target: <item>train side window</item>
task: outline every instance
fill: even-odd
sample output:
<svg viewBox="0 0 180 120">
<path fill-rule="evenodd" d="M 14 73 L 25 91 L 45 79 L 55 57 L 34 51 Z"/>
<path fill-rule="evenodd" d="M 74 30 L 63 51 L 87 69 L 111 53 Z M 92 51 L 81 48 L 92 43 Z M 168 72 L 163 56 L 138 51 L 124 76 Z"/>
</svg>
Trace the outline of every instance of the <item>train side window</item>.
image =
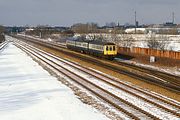
<svg viewBox="0 0 180 120">
<path fill-rule="evenodd" d="M 108 51 L 108 46 L 106 46 L 106 51 Z"/>
<path fill-rule="evenodd" d="M 113 51 L 115 51 L 115 46 L 113 46 Z"/>
<path fill-rule="evenodd" d="M 112 47 L 110 45 L 110 51 L 112 51 Z"/>
</svg>

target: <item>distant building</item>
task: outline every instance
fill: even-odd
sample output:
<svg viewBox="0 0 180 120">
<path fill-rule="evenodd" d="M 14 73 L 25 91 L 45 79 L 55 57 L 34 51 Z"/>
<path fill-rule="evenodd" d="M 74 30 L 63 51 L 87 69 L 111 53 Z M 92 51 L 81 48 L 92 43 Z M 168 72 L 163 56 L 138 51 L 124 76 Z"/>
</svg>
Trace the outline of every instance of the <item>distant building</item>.
<svg viewBox="0 0 180 120">
<path fill-rule="evenodd" d="M 24 30 L 26 31 L 33 31 L 35 29 L 31 28 L 27 28 L 27 29 Z"/>
<path fill-rule="evenodd" d="M 167 22 L 162 25 L 165 27 L 174 27 L 178 24 L 175 24 L 172 22 Z"/>
<path fill-rule="evenodd" d="M 146 29 L 147 28 L 136 28 L 136 32 L 142 34 L 143 34 L 147 32 Z M 130 34 L 135 33 L 135 28 L 127 28 L 125 31 L 125 33 L 129 33 Z"/>
</svg>

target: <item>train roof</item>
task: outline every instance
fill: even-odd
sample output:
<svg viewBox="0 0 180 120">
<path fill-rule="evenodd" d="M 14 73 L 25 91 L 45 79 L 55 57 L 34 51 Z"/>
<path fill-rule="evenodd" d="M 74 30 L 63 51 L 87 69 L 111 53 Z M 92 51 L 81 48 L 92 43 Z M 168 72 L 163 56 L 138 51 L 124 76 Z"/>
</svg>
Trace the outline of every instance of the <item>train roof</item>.
<svg viewBox="0 0 180 120">
<path fill-rule="evenodd" d="M 116 45 L 112 42 L 110 42 L 99 40 L 93 40 L 85 39 L 71 38 L 72 39 L 67 39 L 70 40 L 80 42 L 86 42 L 91 44 L 104 45 Z"/>
<path fill-rule="evenodd" d="M 114 43 L 110 42 L 103 41 L 99 40 L 94 40 L 89 43 L 91 44 L 104 45 L 116 45 Z"/>
<path fill-rule="evenodd" d="M 73 41 L 84 42 L 90 42 L 92 40 L 78 38 L 68 38 L 67 40 Z"/>
</svg>

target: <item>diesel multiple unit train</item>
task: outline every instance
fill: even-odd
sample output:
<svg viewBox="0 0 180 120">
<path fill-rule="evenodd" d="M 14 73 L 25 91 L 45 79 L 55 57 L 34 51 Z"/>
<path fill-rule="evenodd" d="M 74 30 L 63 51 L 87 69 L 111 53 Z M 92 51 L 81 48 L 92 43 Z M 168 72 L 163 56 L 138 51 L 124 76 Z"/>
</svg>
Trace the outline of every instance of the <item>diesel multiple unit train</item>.
<svg viewBox="0 0 180 120">
<path fill-rule="evenodd" d="M 74 39 L 68 39 L 67 41 L 66 39 L 66 44 L 67 48 L 72 50 L 88 54 L 105 58 L 112 60 L 117 54 L 117 47 L 114 43 L 108 42 L 103 42 L 99 40 L 90 40 Z"/>
</svg>

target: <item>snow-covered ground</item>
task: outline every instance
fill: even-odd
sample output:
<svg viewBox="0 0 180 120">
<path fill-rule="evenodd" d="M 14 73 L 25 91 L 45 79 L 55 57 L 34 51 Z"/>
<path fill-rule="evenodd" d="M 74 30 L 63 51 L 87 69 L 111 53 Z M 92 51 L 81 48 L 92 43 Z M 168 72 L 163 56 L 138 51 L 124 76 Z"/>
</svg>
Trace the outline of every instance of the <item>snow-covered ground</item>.
<svg viewBox="0 0 180 120">
<path fill-rule="evenodd" d="M 59 82 L 56 78 L 52 76 L 22 51 L 16 47 L 11 43 L 10 43 L 7 48 L 0 52 L 0 119 L 3 120 L 107 120 L 108 118 L 100 113 L 95 109 L 87 105 L 82 103 L 73 93 L 69 88 Z"/>
</svg>

